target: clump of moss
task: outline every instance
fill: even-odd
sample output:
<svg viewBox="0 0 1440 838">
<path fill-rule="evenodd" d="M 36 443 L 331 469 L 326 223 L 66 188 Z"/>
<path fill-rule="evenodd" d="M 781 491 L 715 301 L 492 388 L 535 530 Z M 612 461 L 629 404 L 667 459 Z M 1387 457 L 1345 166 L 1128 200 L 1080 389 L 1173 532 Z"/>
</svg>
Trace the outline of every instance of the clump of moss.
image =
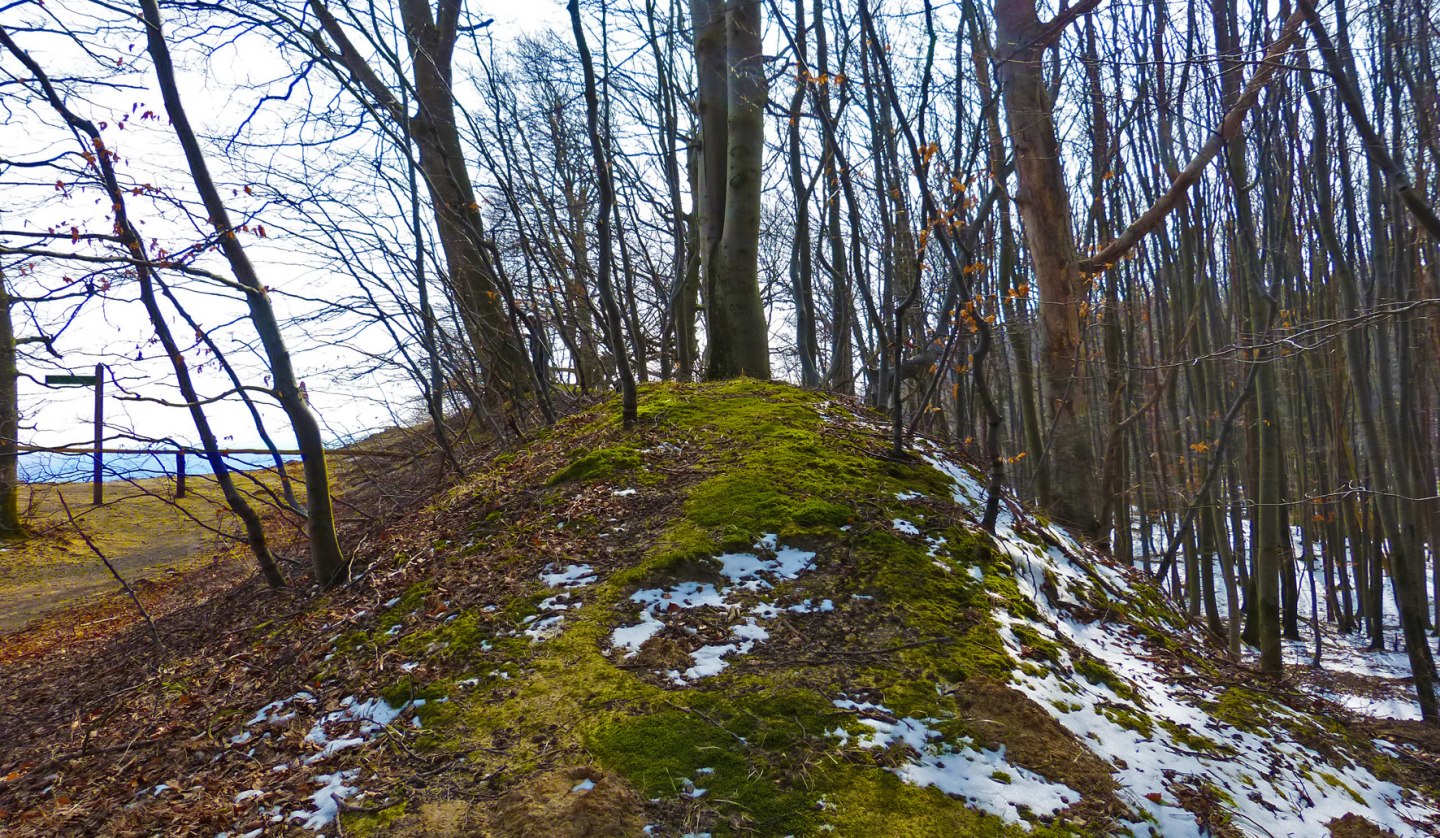
<svg viewBox="0 0 1440 838">
<path fill-rule="evenodd" d="M 1219 698 L 1209 710 L 1213 716 L 1240 730 L 1257 735 L 1270 735 L 1259 719 L 1271 717 L 1277 705 L 1267 696 L 1242 687 L 1232 686 L 1225 689 Z"/>
<path fill-rule="evenodd" d="M 364 838 L 389 834 L 392 828 L 406 815 L 407 803 L 402 802 L 371 812 L 346 812 L 341 814 L 341 822 L 344 828 L 344 834 Z"/>
<path fill-rule="evenodd" d="M 605 479 L 617 474 L 637 470 L 643 466 L 643 458 L 639 451 L 629 446 L 617 446 L 593 450 L 576 456 L 549 480 L 551 485 L 577 481 Z"/>
<path fill-rule="evenodd" d="M 376 624 L 376 633 L 383 633 L 404 622 L 407 617 L 422 607 L 426 596 L 431 588 L 431 584 L 424 582 L 419 582 L 408 587 L 395 604 L 379 615 Z"/>
<path fill-rule="evenodd" d="M 1137 701 L 1137 697 L 1132 686 L 1102 662 L 1089 656 L 1082 656 L 1075 660 L 1073 664 L 1075 671 L 1093 684 L 1106 686 L 1120 698 L 1133 702 Z"/>
<path fill-rule="evenodd" d="M 1163 718 L 1158 718 L 1154 720 L 1167 732 L 1175 743 L 1189 750 L 1223 756 L 1233 755 L 1236 750 L 1232 747 L 1195 732 L 1189 727 Z"/>
<path fill-rule="evenodd" d="M 1121 727 L 1137 732 L 1143 737 L 1148 738 L 1153 737 L 1155 722 L 1148 716 L 1127 705 L 1107 703 L 1098 706 L 1099 712 Z"/>
<path fill-rule="evenodd" d="M 1045 637 L 1031 625 L 1026 623 L 1016 623 L 1011 625 L 1011 630 L 1015 636 L 1021 643 L 1030 656 L 1052 663 L 1058 663 L 1061 659 L 1061 650 L 1059 644 Z"/>
</svg>

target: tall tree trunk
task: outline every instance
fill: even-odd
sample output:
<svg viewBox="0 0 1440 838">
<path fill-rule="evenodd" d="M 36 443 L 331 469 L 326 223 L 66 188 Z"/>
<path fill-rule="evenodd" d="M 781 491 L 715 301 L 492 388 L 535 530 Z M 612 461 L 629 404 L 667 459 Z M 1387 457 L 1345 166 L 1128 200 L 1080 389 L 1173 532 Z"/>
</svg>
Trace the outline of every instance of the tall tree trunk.
<svg viewBox="0 0 1440 838">
<path fill-rule="evenodd" d="M 12 301 L 5 279 L 0 276 L 0 539 L 22 538 L 27 534 L 20 515 L 19 504 L 18 446 L 19 425 L 17 347 L 12 318 Z"/>
<path fill-rule="evenodd" d="M 406 122 L 415 141 L 447 266 L 447 275 L 466 336 L 484 372 L 487 398 L 497 405 L 506 398 L 516 398 L 532 391 L 531 368 L 517 328 L 504 311 L 500 275 L 490 255 L 479 205 L 462 148 L 452 92 L 451 65 L 463 0 L 441 0 L 433 13 L 429 0 L 400 0 L 400 12 L 412 65 L 415 113 L 410 115 L 375 73 L 322 0 L 309 0 L 309 6 L 335 47 L 322 46 L 344 66 L 357 86 L 363 87 L 395 122 Z"/>
<path fill-rule="evenodd" d="M 1000 81 L 1006 107 L 1019 187 L 1014 198 L 1023 222 L 1024 234 L 1041 300 L 1042 358 L 1051 435 L 1045 455 L 1051 490 L 1050 510 L 1056 517 L 1093 535 L 1099 533 L 1099 494 L 1094 489 L 1099 472 L 1090 430 L 1087 366 L 1083 353 L 1081 306 L 1084 294 L 1072 225 L 1070 205 L 1055 126 L 1051 94 L 1044 77 L 1043 58 L 1056 23 L 1041 23 L 1034 0 L 995 0 Z"/>
<path fill-rule="evenodd" d="M 259 337 L 269 365 L 277 399 L 290 422 L 300 450 L 306 485 L 307 515 L 306 524 L 312 566 L 317 580 L 325 588 L 343 581 L 347 567 L 337 538 L 328 470 L 320 427 L 303 394 L 266 290 L 240 242 L 181 101 L 169 50 L 165 40 L 157 0 L 141 0 L 148 46 L 168 115 L 223 253 L 244 290 L 249 315 Z"/>
<path fill-rule="evenodd" d="M 615 200 L 613 182 L 608 155 L 605 150 L 600 132 L 599 103 L 593 62 L 584 33 L 578 0 L 569 0 L 568 9 L 584 73 L 587 128 L 595 166 L 599 193 L 597 232 L 599 243 L 598 290 L 601 298 L 606 328 L 622 391 L 622 422 L 627 429 L 634 425 L 637 417 L 637 400 L 636 387 L 622 327 L 621 313 L 612 284 L 613 264 L 611 226 Z"/>
<path fill-rule="evenodd" d="M 768 93 L 761 39 L 762 0 L 691 0 L 695 51 L 700 79 L 698 96 L 702 166 L 701 191 L 702 265 L 707 289 L 709 353 L 707 378 L 714 380 L 746 375 L 769 379 L 770 369 L 767 324 L 759 287 L 758 266 L 765 105 Z"/>
</svg>

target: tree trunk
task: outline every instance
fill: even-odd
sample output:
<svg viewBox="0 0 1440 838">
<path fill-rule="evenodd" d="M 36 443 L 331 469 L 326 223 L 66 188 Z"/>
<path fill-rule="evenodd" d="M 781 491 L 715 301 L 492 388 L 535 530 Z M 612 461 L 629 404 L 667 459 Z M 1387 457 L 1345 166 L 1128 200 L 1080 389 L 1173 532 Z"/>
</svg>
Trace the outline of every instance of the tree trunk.
<svg viewBox="0 0 1440 838">
<path fill-rule="evenodd" d="M 1098 464 L 1090 434 L 1088 396 L 1080 308 L 1084 295 L 1072 225 L 1069 200 L 1054 122 L 1052 98 L 1044 79 L 1043 64 L 1047 27 L 1039 20 L 1034 0 L 996 0 L 995 10 L 1001 83 L 1010 129 L 1019 188 L 1014 198 L 1023 222 L 1025 238 L 1041 300 L 1042 357 L 1051 425 L 1047 464 L 1051 491 L 1050 510 L 1057 518 L 1093 535 L 1099 532 Z"/>
<path fill-rule="evenodd" d="M 320 427 L 302 392 L 266 290 L 238 238 L 180 98 L 174 70 L 164 36 L 157 0 L 141 0 L 147 35 L 148 50 L 155 65 L 157 79 L 168 114 L 217 237 L 221 250 L 244 291 L 250 318 L 258 334 L 270 366 L 275 393 L 292 426 L 301 455 L 306 484 L 307 515 L 306 524 L 312 564 L 317 582 L 325 588 L 345 580 L 346 566 L 337 537 L 328 471 Z"/>
<path fill-rule="evenodd" d="M 0 539 L 22 538 L 27 534 L 20 516 L 19 505 L 18 447 L 19 419 L 16 344 L 11 311 L 13 303 L 4 279 L 0 276 Z"/>
<path fill-rule="evenodd" d="M 691 0 L 695 51 L 700 79 L 698 96 L 702 167 L 701 189 L 702 265 L 707 289 L 709 358 L 706 377 L 713 380 L 742 376 L 770 378 L 768 334 L 758 276 L 758 260 L 764 138 L 764 108 L 768 93 L 761 39 L 761 0 Z"/>
</svg>

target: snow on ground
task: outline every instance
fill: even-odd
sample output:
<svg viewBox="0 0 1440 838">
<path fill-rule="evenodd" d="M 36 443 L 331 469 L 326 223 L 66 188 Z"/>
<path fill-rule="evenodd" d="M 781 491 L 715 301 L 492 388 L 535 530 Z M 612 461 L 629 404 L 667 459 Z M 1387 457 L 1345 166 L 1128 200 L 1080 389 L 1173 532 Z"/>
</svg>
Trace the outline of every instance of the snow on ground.
<svg viewBox="0 0 1440 838">
<path fill-rule="evenodd" d="M 632 594 L 629 600 L 642 606 L 640 622 L 616 627 L 611 634 L 612 650 L 623 650 L 626 657 L 634 657 L 645 643 L 666 627 L 665 616 L 697 608 L 736 610 L 736 604 L 729 598 L 740 592 L 761 592 L 770 590 L 779 582 L 795 579 L 812 566 L 816 553 L 779 544 L 776 534 L 766 534 L 754 546 L 754 552 L 725 553 L 716 558 L 720 565 L 719 574 L 730 584 L 718 587 L 714 584 L 689 581 L 663 588 L 641 589 Z M 774 603 L 763 601 L 749 608 L 749 617 L 729 627 L 733 642 L 705 645 L 691 652 L 692 665 L 684 670 L 670 670 L 664 674 L 678 686 L 718 674 L 727 666 L 726 657 L 748 653 L 756 644 L 769 640 L 769 632 L 757 621 L 776 617 L 783 609 Z M 807 600 L 786 610 L 802 613 L 834 611 L 834 604 L 829 600 L 816 604 Z"/>
<path fill-rule="evenodd" d="M 965 799 L 971 807 L 994 814 L 1028 829 L 1029 825 L 1022 813 L 1046 817 L 1081 799 L 1080 793 L 1060 783 L 1055 783 L 1006 761 L 1003 747 L 994 751 L 977 748 L 967 738 L 955 743 L 945 743 L 941 733 L 927 726 L 935 720 L 904 717 L 893 721 L 861 715 L 858 721 L 873 730 L 855 741 L 859 747 L 884 749 L 897 741 L 907 745 L 917 756 L 892 770 L 902 779 L 917 786 L 933 786 L 947 794 Z M 893 712 L 881 705 L 838 699 L 833 701 L 837 708 L 865 713 L 877 711 L 893 718 Z M 849 734 L 840 727 L 832 735 L 848 742 Z"/>
<path fill-rule="evenodd" d="M 301 761 L 308 766 L 323 762 L 342 751 L 364 746 L 380 735 L 408 709 L 423 706 L 424 700 L 418 700 L 396 707 L 377 697 L 362 700 L 352 695 L 341 699 L 337 709 L 318 715 L 302 741 L 316 750 Z M 311 810 L 297 810 L 285 815 L 282 810 L 273 813 L 272 820 L 277 823 L 283 820 L 300 821 L 301 828 L 319 831 L 334 821 L 340 809 L 339 801 L 357 794 L 360 790 L 350 783 L 359 777 L 359 768 L 317 775 L 312 781 L 322 787 L 311 795 Z M 272 737 L 271 728 L 279 728 L 304 713 L 313 712 L 317 706 L 316 698 L 309 692 L 301 691 L 293 696 L 267 703 L 246 723 L 243 735 L 231 736 L 232 743 L 242 744 L 254 737 L 249 728 L 260 729 L 262 738 Z M 267 794 L 266 789 L 249 789 L 239 793 L 234 801 L 237 805 L 259 800 Z M 272 769 L 279 774 L 290 768 L 287 763 L 280 763 Z"/>
<path fill-rule="evenodd" d="M 355 795 L 359 789 L 346 784 L 359 776 L 359 769 L 350 769 L 316 777 L 314 782 L 322 787 L 311 796 L 312 808 L 309 812 L 299 811 L 292 812 L 287 819 L 301 821 L 300 827 L 314 831 L 319 831 L 335 821 L 339 814 L 342 800 Z"/>
<path fill-rule="evenodd" d="M 1141 654 L 1145 641 L 1121 622 L 1085 622 L 1071 616 L 1071 608 L 1098 592 L 1115 601 L 1132 595 L 1125 575 L 1054 527 L 1043 527 L 1044 535 L 1062 547 L 1043 547 L 1022 538 L 1013 515 L 1002 509 L 995 542 L 1012 561 L 1021 594 L 1034 601 L 1044 620 L 1036 622 L 1014 619 L 1002 609 L 996 613 L 1007 650 L 1020 661 L 1022 644 L 1008 626 L 1020 623 L 1104 663 L 1130 687 L 1126 696 L 1077 674 L 1068 647 L 1042 677 L 1016 670 L 1015 685 L 1113 767 L 1125 800 L 1145 821 L 1131 825 L 1137 835 L 1201 836 L 1193 816 L 1178 806 L 1175 791 L 1201 783 L 1219 790 L 1239 829 L 1258 835 L 1319 835 L 1328 821 L 1354 811 L 1399 835 L 1431 835 L 1440 823 L 1440 813 L 1397 785 L 1381 780 L 1358 763 L 1339 768 L 1297 741 L 1283 723 L 1256 733 L 1223 723 L 1205 709 L 1221 697 L 1208 689 L 1182 687 Z M 983 504 L 984 488 L 971 474 L 933 452 L 926 459 L 954 481 L 953 500 L 975 511 Z M 962 743 L 936 743 L 923 735 L 917 752 L 934 754 Z M 899 774 L 910 782 L 936 784 L 934 775 L 917 769 Z M 915 728 L 887 731 L 887 736 L 919 736 Z M 1289 712 L 1282 708 L 1266 708 L 1269 718 Z M 1294 727 L 1312 723 L 1295 713 Z M 1199 751 L 1196 742 L 1210 742 Z M 1136 717 L 1152 720 L 1148 727 Z"/>
<path fill-rule="evenodd" d="M 556 570 L 553 564 L 546 567 L 540 578 L 543 583 L 550 587 L 581 587 L 591 584 L 596 581 L 593 569 L 589 564 L 572 564 L 561 570 Z"/>
<path fill-rule="evenodd" d="M 1298 633 L 1301 639 L 1281 641 L 1286 665 L 1314 666 L 1316 644 L 1314 606 L 1319 605 L 1320 670 L 1357 676 L 1368 680 L 1341 679 L 1316 693 L 1355 713 L 1375 718 L 1405 720 L 1418 718 L 1408 656 L 1404 651 L 1395 604 L 1392 580 L 1387 575 L 1381 579 L 1382 631 L 1386 651 L 1371 651 L 1369 634 L 1359 631 L 1341 635 L 1336 624 L 1326 620 L 1324 567 L 1318 556 L 1319 545 L 1314 545 L 1315 560 L 1307 563 L 1302 556 L 1303 531 L 1296 526 L 1291 535 L 1296 550 Z M 1217 594 L 1217 611 L 1222 619 L 1229 619 L 1222 571 L 1216 562 L 1212 568 Z M 1168 535 L 1156 524 L 1152 538 L 1162 553 Z M 1258 651 L 1242 646 L 1243 661 L 1255 664 L 1258 660 Z M 1433 590 L 1434 568 L 1428 567 L 1427 586 Z M 1241 524 L 1242 537 L 1248 538 L 1248 520 Z M 1183 577 L 1185 570 L 1183 560 L 1179 570 Z M 1195 616 L 1203 619 L 1202 609 Z"/>
</svg>

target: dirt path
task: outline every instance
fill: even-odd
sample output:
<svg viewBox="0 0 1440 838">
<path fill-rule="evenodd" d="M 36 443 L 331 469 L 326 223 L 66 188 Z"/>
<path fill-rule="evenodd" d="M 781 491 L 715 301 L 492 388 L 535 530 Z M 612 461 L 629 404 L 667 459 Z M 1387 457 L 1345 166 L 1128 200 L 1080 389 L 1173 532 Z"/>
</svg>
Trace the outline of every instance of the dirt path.
<svg viewBox="0 0 1440 838">
<path fill-rule="evenodd" d="M 22 507 L 29 502 L 32 539 L 0 545 L 0 635 L 15 631 L 35 620 L 85 598 L 114 593 L 120 588 L 103 564 L 73 530 L 58 499 L 60 491 L 82 527 L 131 585 L 204 562 L 221 543 L 217 536 L 200 523 L 228 529 L 227 514 L 217 513 L 213 480 L 190 477 L 191 493 L 179 508 L 168 502 L 173 486 L 164 477 L 130 484 L 117 482 L 106 485 L 106 505 L 92 507 L 90 484 L 36 484 L 22 491 Z"/>
</svg>

